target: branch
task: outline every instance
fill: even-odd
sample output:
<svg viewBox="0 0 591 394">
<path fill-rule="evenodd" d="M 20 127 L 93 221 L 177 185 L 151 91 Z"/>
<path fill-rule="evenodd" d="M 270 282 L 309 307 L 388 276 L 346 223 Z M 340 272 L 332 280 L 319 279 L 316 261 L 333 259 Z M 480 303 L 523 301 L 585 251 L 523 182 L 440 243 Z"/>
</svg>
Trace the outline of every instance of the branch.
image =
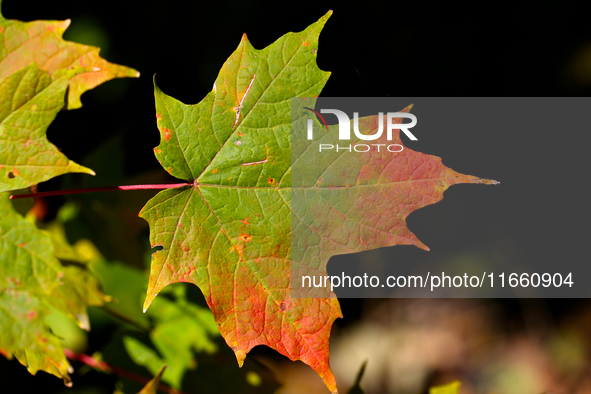
<svg viewBox="0 0 591 394">
<path fill-rule="evenodd" d="M 67 358 L 71 360 L 79 361 L 93 368 L 106 373 L 112 373 L 119 376 L 144 385 L 148 383 L 151 379 L 117 367 L 111 365 L 103 361 L 94 358 L 85 354 L 78 354 L 69 349 L 63 348 L 64 352 Z M 169 394 L 187 394 L 164 384 L 160 383 L 158 387 L 159 390 Z"/>
</svg>

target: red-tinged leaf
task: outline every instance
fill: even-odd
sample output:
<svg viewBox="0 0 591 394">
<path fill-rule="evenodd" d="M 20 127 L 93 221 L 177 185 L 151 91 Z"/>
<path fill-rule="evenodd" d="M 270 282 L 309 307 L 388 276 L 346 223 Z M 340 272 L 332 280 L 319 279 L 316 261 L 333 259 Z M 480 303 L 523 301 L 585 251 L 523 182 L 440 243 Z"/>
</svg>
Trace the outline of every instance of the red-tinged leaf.
<svg viewBox="0 0 591 394">
<path fill-rule="evenodd" d="M 72 372 L 71 367 L 66 358 L 58 338 L 49 330 L 45 322 L 45 317 L 50 313 L 50 309 L 33 292 L 21 291 L 10 289 L 6 290 L 2 289 L 0 293 L 0 330 L 3 334 L 0 338 L 0 352 L 10 359 L 14 356 L 34 375 L 37 371 L 41 370 L 62 378 L 67 386 L 71 386 L 71 379 L 68 372 Z"/>
<path fill-rule="evenodd" d="M 413 244 L 424 247 L 406 227 L 405 218 L 414 210 L 440 200 L 445 189 L 454 183 L 485 182 L 477 178 L 458 174 L 442 166 L 440 159 L 408 150 L 395 162 L 392 156 L 373 155 L 348 161 L 344 157 L 339 166 L 320 165 L 315 179 L 299 179 L 295 190 L 293 182 L 290 98 L 318 96 L 330 75 L 315 65 L 319 33 L 331 12 L 302 32 L 287 34 L 263 50 L 255 50 L 244 36 L 238 48 L 224 64 L 211 92 L 198 104 L 186 105 L 166 95 L 155 86 L 157 124 L 161 134 L 161 144 L 155 148 L 156 157 L 170 175 L 192 182 L 191 186 L 163 191 L 150 200 L 139 214 L 150 223 L 152 246 L 163 246 L 153 256 L 145 309 L 169 283 L 190 282 L 201 289 L 225 340 L 234 351 L 240 365 L 251 348 L 261 344 L 269 346 L 293 360 L 300 360 L 311 366 L 321 377 L 331 392 L 338 392 L 329 363 L 329 335 L 334 320 L 342 315 L 334 293 L 326 298 L 293 298 L 291 272 L 309 264 L 313 258 L 318 273 L 326 275 L 326 263 L 331 255 L 397 244 Z M 295 253 L 292 240 L 294 219 L 313 231 L 297 239 L 297 249 L 308 253 Z M 323 210 L 292 211 L 293 198 L 303 198 L 306 207 L 323 206 Z M 377 124 L 375 116 L 362 121 Z M 353 197 L 344 202 L 342 192 Z M 378 208 L 390 215 L 376 214 Z M 377 166 L 376 172 L 369 171 L 369 166 Z"/>
<path fill-rule="evenodd" d="M 415 210 L 439 202 L 450 185 L 465 183 L 494 184 L 498 182 L 458 173 L 444 166 L 440 158 L 413 151 L 405 147 L 399 152 L 394 153 L 387 150 L 386 146 L 403 146 L 398 130 L 394 130 L 390 141 L 385 134 L 370 143 L 383 146 L 363 153 L 339 152 L 335 149 L 319 152 L 319 144 L 335 145 L 344 143 L 338 140 L 338 125 L 334 125 L 319 140 L 313 141 L 298 136 L 307 132 L 299 127 L 294 127 L 294 132 L 299 133 L 292 141 L 292 165 L 291 169 L 292 247 L 292 295 L 304 297 L 327 297 L 331 287 L 302 287 L 302 276 L 326 276 L 325 264 L 331 256 L 357 252 L 393 245 L 413 245 L 425 250 L 430 250 L 406 226 L 406 217 Z M 377 115 L 359 119 L 359 129 L 373 135 L 379 128 L 380 119 Z M 292 110 L 300 114 L 299 106 L 313 104 L 313 99 L 306 99 L 294 104 Z M 387 115 L 383 115 L 382 124 L 387 124 Z M 394 123 L 399 124 L 403 119 L 397 118 Z M 409 112 L 410 106 L 399 112 Z M 352 146 L 358 142 L 351 141 Z"/>
<path fill-rule="evenodd" d="M 85 92 L 111 79 L 125 77 L 139 77 L 139 73 L 135 69 L 107 62 L 99 56 L 100 48 L 62 40 L 62 35 L 69 25 L 71 20 L 59 21 L 42 21 L 24 22 L 16 20 L 7 20 L 0 14 L 0 81 L 20 69 L 32 63 L 36 63 L 39 68 L 51 74 L 57 71 L 73 67 L 87 67 L 93 71 L 74 76 L 70 82 L 67 101 L 68 109 L 74 109 L 82 106 L 80 96 Z"/>
</svg>

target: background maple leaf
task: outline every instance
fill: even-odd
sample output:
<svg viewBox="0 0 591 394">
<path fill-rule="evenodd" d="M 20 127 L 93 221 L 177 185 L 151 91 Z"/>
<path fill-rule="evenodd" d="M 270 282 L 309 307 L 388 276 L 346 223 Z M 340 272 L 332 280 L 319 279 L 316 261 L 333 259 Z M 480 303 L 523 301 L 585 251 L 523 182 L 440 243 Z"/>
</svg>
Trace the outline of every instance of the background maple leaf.
<svg viewBox="0 0 591 394">
<path fill-rule="evenodd" d="M 139 72 L 131 68 L 110 63 L 99 56 L 100 48 L 89 46 L 67 41 L 62 39 L 63 34 L 70 24 L 70 20 L 60 21 L 46 21 L 22 22 L 18 20 L 6 20 L 0 12 L 0 32 L 2 39 L 0 43 L 0 81 L 31 63 L 35 63 L 40 69 L 52 74 L 57 71 L 73 67 L 88 67 L 88 72 L 71 77 L 67 99 L 67 109 L 73 109 L 82 107 L 80 96 L 86 91 L 114 78 L 127 77 L 139 77 Z M 0 0 L 0 8 L 3 2 Z"/>
<path fill-rule="evenodd" d="M 0 307 L 1 319 L 0 352 L 7 358 L 15 357 L 33 374 L 41 370 L 62 378 L 67 386 L 71 386 L 71 369 L 58 338 L 46 324 L 47 316 L 54 310 L 73 319 L 85 330 L 90 329 L 87 307 L 101 305 L 108 299 L 99 289 L 98 281 L 72 251 L 65 258 L 80 265 L 64 267 L 59 260 L 71 247 L 64 236 L 55 238 L 51 232 L 44 233 L 34 226 L 35 218 L 27 220 L 15 211 L 5 192 L 25 188 L 67 172 L 81 172 L 95 175 L 93 171 L 70 160 L 46 139 L 47 128 L 62 108 L 80 108 L 80 94 L 109 79 L 124 76 L 140 76 L 134 69 L 109 63 L 98 56 L 99 49 L 65 41 L 60 37 L 70 22 L 35 21 L 29 23 L 5 19 L 0 11 L 0 277 Z"/>
<path fill-rule="evenodd" d="M 100 57 L 98 48 L 63 40 L 62 35 L 71 21 L 44 21 L 24 22 L 4 18 L 1 12 L 2 1 L 0 0 L 0 92 L 2 99 L 2 109 L 0 118 L 0 191 L 15 190 L 31 186 L 68 172 L 82 172 L 94 175 L 93 171 L 69 160 L 44 138 L 48 127 L 62 108 L 73 109 L 81 107 L 80 95 L 108 80 L 119 77 L 139 77 L 139 73 L 131 68 L 110 63 Z"/>
</svg>

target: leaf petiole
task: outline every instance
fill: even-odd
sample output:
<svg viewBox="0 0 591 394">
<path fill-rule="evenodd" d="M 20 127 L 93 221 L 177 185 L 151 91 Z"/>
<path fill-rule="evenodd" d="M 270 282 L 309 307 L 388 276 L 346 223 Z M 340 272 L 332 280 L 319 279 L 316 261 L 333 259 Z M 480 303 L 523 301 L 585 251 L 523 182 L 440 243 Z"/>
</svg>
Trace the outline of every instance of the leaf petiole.
<svg viewBox="0 0 591 394">
<path fill-rule="evenodd" d="M 179 183 L 175 184 L 156 184 L 134 185 L 113 186 L 101 187 L 86 188 L 62 190 L 50 191 L 15 195 L 11 195 L 9 199 L 14 199 L 33 198 L 50 196 L 85 193 L 105 191 L 126 190 L 159 190 L 163 189 L 176 188 L 194 185 L 191 183 Z"/>
</svg>

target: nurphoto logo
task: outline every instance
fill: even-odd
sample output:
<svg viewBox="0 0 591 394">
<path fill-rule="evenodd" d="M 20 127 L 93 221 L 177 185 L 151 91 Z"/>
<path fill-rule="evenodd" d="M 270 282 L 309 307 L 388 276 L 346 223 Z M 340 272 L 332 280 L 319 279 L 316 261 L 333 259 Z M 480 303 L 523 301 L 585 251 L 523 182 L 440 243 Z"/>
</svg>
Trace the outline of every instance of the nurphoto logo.
<svg viewBox="0 0 591 394">
<path fill-rule="evenodd" d="M 340 141 L 351 141 L 351 122 L 349 116 L 343 111 L 335 109 L 320 109 L 320 112 L 308 107 L 303 108 L 310 111 L 313 118 L 307 119 L 307 140 L 314 140 L 314 118 L 321 127 L 324 126 L 329 133 L 329 128 L 322 114 L 332 114 L 336 116 L 338 121 L 338 137 Z M 417 120 L 416 116 L 410 113 L 402 112 L 388 112 L 386 115 L 386 136 L 388 141 L 392 141 L 393 130 L 397 129 L 403 132 L 409 139 L 414 141 L 419 140 L 408 130 L 417 124 Z M 393 153 L 401 152 L 404 148 L 401 144 L 367 144 L 361 143 L 345 145 L 320 143 L 319 146 L 319 152 L 328 151 L 343 151 L 363 153 L 364 152 L 386 150 Z M 366 134 L 361 132 L 359 128 L 359 112 L 353 112 L 353 130 L 354 134 L 359 140 L 368 141 L 373 141 L 381 138 L 384 132 L 384 115 L 382 111 L 378 115 L 379 123 L 377 131 L 372 134 Z M 395 118 L 403 118 L 410 119 L 410 123 L 394 123 Z M 319 123 L 322 119 L 323 125 Z"/>
</svg>

